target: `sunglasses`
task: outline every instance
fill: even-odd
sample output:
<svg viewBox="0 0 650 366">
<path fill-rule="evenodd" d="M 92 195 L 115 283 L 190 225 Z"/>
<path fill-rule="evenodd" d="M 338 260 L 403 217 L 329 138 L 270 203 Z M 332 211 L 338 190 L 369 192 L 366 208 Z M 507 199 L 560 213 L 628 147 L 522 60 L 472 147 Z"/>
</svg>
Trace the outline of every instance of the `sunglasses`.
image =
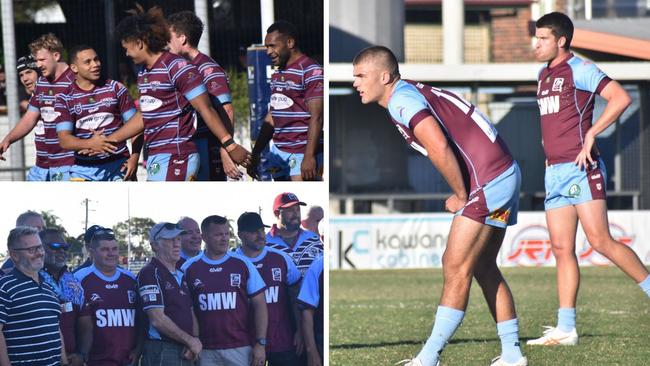
<svg viewBox="0 0 650 366">
<path fill-rule="evenodd" d="M 11 248 L 11 250 L 20 251 L 25 251 L 29 253 L 31 255 L 38 253 L 36 252 L 40 252 L 44 251 L 44 249 L 43 245 L 38 245 L 34 246 L 25 248 Z"/>
<path fill-rule="evenodd" d="M 154 241 L 157 240 L 157 237 L 163 229 L 169 230 L 173 230 L 176 229 L 181 230 L 181 229 L 177 224 L 171 223 L 166 223 L 154 233 L 153 238 L 152 238 Z"/>
<path fill-rule="evenodd" d="M 67 251 L 70 247 L 71 245 L 67 243 L 53 242 L 51 243 L 47 243 L 47 245 L 50 249 L 55 250 L 64 249 L 62 250 Z"/>
<path fill-rule="evenodd" d="M 103 229 L 99 229 L 94 232 L 90 240 L 91 243 L 95 238 L 95 237 L 104 236 L 109 236 L 114 237 L 114 231 L 111 229 L 105 228 L 101 228 Z"/>
</svg>

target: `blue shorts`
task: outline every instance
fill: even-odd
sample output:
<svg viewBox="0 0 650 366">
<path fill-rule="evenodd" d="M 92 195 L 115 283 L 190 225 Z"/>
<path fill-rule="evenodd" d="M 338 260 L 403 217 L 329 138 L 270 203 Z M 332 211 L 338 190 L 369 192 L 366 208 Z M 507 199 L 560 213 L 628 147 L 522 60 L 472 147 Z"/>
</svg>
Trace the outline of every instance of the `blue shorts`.
<svg viewBox="0 0 650 366">
<path fill-rule="evenodd" d="M 293 153 L 285 152 L 279 149 L 271 142 L 269 152 L 264 170 L 274 178 L 297 176 L 301 176 L 301 166 L 304 156 L 302 153 Z M 322 178 L 323 162 L 323 153 L 316 154 L 317 170 L 318 176 Z"/>
<path fill-rule="evenodd" d="M 197 181 L 226 181 L 226 175 L 223 166 L 220 153 L 220 145 L 213 139 L 205 138 L 194 139 L 200 159 L 199 169 L 197 175 Z"/>
<path fill-rule="evenodd" d="M 112 161 L 92 166 L 72 165 L 70 172 L 70 181 L 123 181 L 125 172 L 121 170 L 128 157 L 122 157 Z"/>
<path fill-rule="evenodd" d="M 456 213 L 456 215 L 461 215 L 484 224 L 496 227 L 503 228 L 516 224 L 519 204 L 519 199 L 521 180 L 521 173 L 517 162 L 513 161 L 512 165 L 501 174 L 470 194 L 468 201 L 464 208 Z"/>
<path fill-rule="evenodd" d="M 147 161 L 147 181 L 191 181 L 196 180 L 196 176 L 199 168 L 199 157 L 198 153 L 184 154 L 176 154 L 165 153 L 161 154 L 149 155 Z"/>
<path fill-rule="evenodd" d="M 544 202 L 546 210 L 557 208 L 570 205 L 575 205 L 593 200 L 602 199 L 606 199 L 606 188 L 607 174 L 605 166 L 602 159 L 598 159 L 594 164 L 590 164 L 586 170 L 580 170 L 576 164 L 572 162 L 550 165 L 546 167 L 545 176 L 545 183 L 546 197 Z"/>
<path fill-rule="evenodd" d="M 70 172 L 71 166 L 64 166 L 48 168 L 42 168 L 37 166 L 33 166 L 28 172 L 26 179 L 28 181 L 70 181 Z"/>
</svg>

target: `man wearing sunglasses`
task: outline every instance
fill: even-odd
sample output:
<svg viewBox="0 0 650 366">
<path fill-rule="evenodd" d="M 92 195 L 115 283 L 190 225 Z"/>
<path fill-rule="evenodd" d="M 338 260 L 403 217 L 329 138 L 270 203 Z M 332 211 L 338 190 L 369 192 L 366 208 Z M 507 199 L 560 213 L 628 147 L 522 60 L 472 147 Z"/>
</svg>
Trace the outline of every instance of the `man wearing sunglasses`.
<svg viewBox="0 0 650 366">
<path fill-rule="evenodd" d="M 175 267 L 180 257 L 181 243 L 180 237 L 185 232 L 175 224 L 161 221 L 150 230 L 149 238 L 154 254 L 150 262 L 142 268 L 137 277 L 139 293 L 143 310 L 146 314 L 149 323 L 147 337 L 144 344 L 142 358 L 142 366 L 155 366 L 191 366 L 201 352 L 202 344 L 194 331 L 198 326 L 192 306 L 192 302 L 187 285 L 183 277 L 183 272 Z"/>
<path fill-rule="evenodd" d="M 82 316 L 81 312 L 84 304 L 84 291 L 79 282 L 68 269 L 66 263 L 68 250 L 71 246 L 65 240 L 63 233 L 59 229 L 47 228 L 38 233 L 44 248 L 44 265 L 41 274 L 45 281 L 52 286 L 61 304 L 60 328 L 63 335 L 66 353 L 71 366 L 81 366 L 86 360 L 92 341 L 92 322 L 89 315 Z"/>
<path fill-rule="evenodd" d="M 67 364 L 67 358 L 62 348 L 62 337 L 59 325 L 59 318 L 61 314 L 61 306 L 53 287 L 45 281 L 42 275 L 44 251 L 37 230 L 31 227 L 21 226 L 11 230 L 8 237 L 7 246 L 15 267 L 10 273 L 0 278 L 0 365 L 21 364 L 28 365 Z"/>
</svg>

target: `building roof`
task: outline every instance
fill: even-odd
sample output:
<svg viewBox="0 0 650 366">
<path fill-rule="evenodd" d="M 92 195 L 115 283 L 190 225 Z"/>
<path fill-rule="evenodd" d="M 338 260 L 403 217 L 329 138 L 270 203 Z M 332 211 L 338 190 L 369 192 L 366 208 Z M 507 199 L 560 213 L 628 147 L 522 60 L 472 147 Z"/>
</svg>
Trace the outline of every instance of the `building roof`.
<svg viewBox="0 0 650 366">
<path fill-rule="evenodd" d="M 534 1 L 530 0 L 464 0 L 464 5 L 467 6 L 528 6 Z M 405 0 L 405 6 L 429 5 L 433 5 L 438 6 L 442 4 L 442 0 Z"/>
<path fill-rule="evenodd" d="M 604 19 L 579 20 L 574 22 L 575 29 L 571 47 L 601 52 L 648 60 L 650 60 L 650 18 L 602 18 Z"/>
</svg>

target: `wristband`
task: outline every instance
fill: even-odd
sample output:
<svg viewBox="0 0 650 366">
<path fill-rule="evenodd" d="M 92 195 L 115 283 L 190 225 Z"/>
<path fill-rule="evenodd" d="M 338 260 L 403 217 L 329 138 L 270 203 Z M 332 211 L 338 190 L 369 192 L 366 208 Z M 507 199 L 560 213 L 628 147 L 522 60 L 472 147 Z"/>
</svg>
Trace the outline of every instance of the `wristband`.
<svg viewBox="0 0 650 366">
<path fill-rule="evenodd" d="M 236 143 L 235 142 L 233 139 L 234 138 L 229 138 L 229 139 L 223 142 L 222 141 L 222 146 L 223 148 L 227 148 L 229 146 Z"/>
</svg>

